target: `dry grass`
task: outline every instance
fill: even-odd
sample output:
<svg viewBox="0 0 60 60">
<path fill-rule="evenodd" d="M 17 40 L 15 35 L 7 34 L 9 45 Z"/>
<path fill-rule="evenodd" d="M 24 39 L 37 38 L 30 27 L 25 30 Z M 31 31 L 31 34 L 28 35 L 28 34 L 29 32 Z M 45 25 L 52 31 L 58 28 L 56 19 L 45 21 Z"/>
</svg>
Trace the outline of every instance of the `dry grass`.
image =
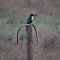
<svg viewBox="0 0 60 60">
<path fill-rule="evenodd" d="M 36 41 L 33 46 L 33 50 L 34 60 L 59 60 L 60 59 L 59 55 L 60 57 L 60 52 L 59 54 L 60 48 L 60 40 L 59 42 L 60 38 L 60 35 L 56 34 L 58 35 L 53 35 L 52 37 L 44 38 L 43 40 L 39 40 L 39 45 L 37 45 Z M 12 37 L 14 38 L 11 40 L 6 41 L 0 40 L 0 60 L 27 60 L 27 54 L 26 50 L 27 52 L 26 47 L 26 43 L 23 43 L 21 48 L 21 42 L 19 39 L 19 43 L 17 46 L 16 42 L 16 38 Z M 40 38 L 42 39 L 41 36 Z"/>
</svg>

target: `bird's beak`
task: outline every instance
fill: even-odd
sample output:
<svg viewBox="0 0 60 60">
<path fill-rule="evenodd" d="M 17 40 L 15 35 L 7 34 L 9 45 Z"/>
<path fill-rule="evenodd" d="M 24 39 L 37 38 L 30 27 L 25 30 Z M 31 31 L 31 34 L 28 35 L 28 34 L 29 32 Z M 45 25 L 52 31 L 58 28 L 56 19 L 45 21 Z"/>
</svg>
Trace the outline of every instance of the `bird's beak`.
<svg viewBox="0 0 60 60">
<path fill-rule="evenodd" d="M 37 14 L 34 14 L 34 16 L 37 16 Z"/>
</svg>

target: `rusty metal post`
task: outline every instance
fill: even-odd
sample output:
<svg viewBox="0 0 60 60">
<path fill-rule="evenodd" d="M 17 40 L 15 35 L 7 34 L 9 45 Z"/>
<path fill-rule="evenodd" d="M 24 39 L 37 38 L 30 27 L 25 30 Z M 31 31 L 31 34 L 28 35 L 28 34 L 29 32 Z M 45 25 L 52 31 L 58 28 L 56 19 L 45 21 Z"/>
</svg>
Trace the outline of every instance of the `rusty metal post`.
<svg viewBox="0 0 60 60">
<path fill-rule="evenodd" d="M 26 32 L 27 44 L 27 60 L 33 60 L 33 40 L 32 31 L 32 27 L 33 27 L 36 33 L 37 43 L 38 43 L 37 31 L 34 25 L 32 24 L 26 24 L 22 25 L 19 29 L 17 33 L 17 45 L 18 43 L 18 38 L 19 32 L 21 29 L 22 28 L 25 26 L 26 26 Z"/>
<path fill-rule="evenodd" d="M 32 25 L 31 24 L 28 26 L 26 26 L 26 31 L 27 43 L 27 60 L 33 60 L 33 42 L 32 29 Z"/>
</svg>

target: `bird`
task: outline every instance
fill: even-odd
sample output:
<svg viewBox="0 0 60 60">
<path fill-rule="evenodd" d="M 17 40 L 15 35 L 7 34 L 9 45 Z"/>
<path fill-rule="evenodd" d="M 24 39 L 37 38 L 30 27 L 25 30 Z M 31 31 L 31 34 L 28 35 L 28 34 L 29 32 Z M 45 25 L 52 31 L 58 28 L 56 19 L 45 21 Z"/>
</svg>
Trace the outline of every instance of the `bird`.
<svg viewBox="0 0 60 60">
<path fill-rule="evenodd" d="M 37 16 L 37 14 L 30 14 L 29 18 L 27 20 L 27 24 L 31 24 L 34 17 L 35 16 Z"/>
</svg>

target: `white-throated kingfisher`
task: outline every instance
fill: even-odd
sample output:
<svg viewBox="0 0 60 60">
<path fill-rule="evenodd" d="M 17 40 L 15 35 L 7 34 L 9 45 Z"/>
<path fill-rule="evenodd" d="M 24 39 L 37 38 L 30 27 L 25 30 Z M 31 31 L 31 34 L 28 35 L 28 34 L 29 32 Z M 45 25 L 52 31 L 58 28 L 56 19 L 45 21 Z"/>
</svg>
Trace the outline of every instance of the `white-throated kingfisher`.
<svg viewBox="0 0 60 60">
<path fill-rule="evenodd" d="M 38 16 L 35 14 L 30 14 L 29 18 L 27 20 L 27 24 L 31 24 L 34 17 L 34 16 Z"/>
</svg>

